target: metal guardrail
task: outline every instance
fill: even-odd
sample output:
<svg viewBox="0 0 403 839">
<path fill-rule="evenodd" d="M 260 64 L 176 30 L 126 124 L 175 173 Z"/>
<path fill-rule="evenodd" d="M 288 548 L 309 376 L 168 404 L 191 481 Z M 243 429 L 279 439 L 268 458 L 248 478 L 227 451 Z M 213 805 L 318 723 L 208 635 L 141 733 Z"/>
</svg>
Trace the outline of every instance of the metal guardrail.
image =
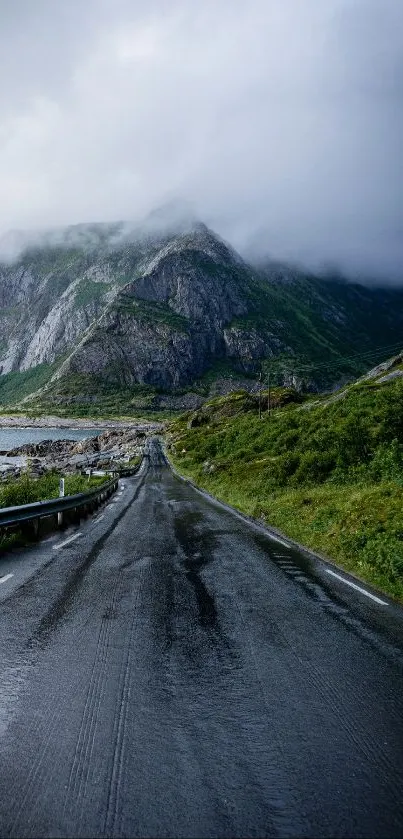
<svg viewBox="0 0 403 839">
<path fill-rule="evenodd" d="M 136 474 L 140 467 L 141 463 L 140 461 L 140 463 L 133 467 L 124 467 L 120 469 L 119 470 L 119 477 L 128 477 L 133 475 Z"/>
<path fill-rule="evenodd" d="M 133 476 L 138 470 L 141 464 L 131 467 L 123 468 L 113 473 L 113 477 L 108 481 L 86 492 L 53 499 L 35 502 L 28 504 L 5 508 L 0 508 L 0 531 L 4 528 L 29 527 L 33 530 L 34 536 L 38 537 L 40 520 L 47 517 L 55 516 L 57 520 L 57 525 L 61 526 L 63 522 L 63 514 L 73 510 L 79 515 L 82 510 L 86 513 L 90 512 L 117 489 L 119 478 Z"/>
<path fill-rule="evenodd" d="M 17 526 L 32 521 L 38 521 L 43 517 L 55 515 L 75 509 L 78 511 L 110 496 L 117 488 L 120 475 L 116 475 L 115 477 L 101 485 L 87 492 L 44 501 L 40 501 L 25 505 L 21 505 L 5 508 L 0 508 L 0 528 Z"/>
</svg>

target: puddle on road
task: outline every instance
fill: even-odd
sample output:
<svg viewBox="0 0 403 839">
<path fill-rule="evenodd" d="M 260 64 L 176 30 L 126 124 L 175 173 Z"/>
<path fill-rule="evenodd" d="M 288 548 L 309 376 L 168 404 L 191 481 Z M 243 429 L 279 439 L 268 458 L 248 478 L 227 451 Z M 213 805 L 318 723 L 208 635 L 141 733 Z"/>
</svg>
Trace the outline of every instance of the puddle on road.
<svg viewBox="0 0 403 839">
<path fill-rule="evenodd" d="M 205 629 L 218 630 L 218 617 L 214 598 L 207 588 L 200 574 L 214 559 L 214 552 L 217 542 L 215 534 L 205 528 L 197 528 L 203 520 L 203 515 L 197 512 L 187 511 L 175 517 L 174 524 L 175 535 L 184 553 L 183 563 L 186 576 L 193 588 L 198 609 L 200 625 Z"/>
</svg>

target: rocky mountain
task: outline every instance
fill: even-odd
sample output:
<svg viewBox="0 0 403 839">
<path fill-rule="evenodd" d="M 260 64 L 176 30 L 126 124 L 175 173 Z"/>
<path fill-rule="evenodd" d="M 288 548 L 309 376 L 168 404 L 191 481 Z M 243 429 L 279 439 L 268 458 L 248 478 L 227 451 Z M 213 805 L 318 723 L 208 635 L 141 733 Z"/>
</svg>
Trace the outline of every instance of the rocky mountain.
<svg viewBox="0 0 403 839">
<path fill-rule="evenodd" d="M 17 242 L 22 252 L 0 263 L 0 405 L 15 405 L 23 398 L 33 405 L 67 406 L 83 413 L 85 407 L 121 402 L 129 412 L 142 404 L 151 407 L 165 406 L 167 399 L 192 393 L 195 401 L 216 388 L 226 389 L 270 368 L 284 382 L 320 388 L 367 369 L 369 361 L 383 361 L 403 339 L 403 289 L 371 288 L 331 278 L 324 279 L 275 263 L 250 265 L 200 221 L 182 219 L 171 226 L 156 213 L 137 228 L 124 223 L 81 225 Z"/>
</svg>

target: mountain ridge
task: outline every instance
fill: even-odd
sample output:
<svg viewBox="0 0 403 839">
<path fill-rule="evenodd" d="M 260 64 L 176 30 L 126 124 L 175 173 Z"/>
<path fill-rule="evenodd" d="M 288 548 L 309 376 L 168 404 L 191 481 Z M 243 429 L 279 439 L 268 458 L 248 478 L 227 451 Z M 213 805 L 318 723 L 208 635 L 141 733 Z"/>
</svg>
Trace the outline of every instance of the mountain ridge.
<svg viewBox="0 0 403 839">
<path fill-rule="evenodd" d="M 169 393 L 193 391 L 206 376 L 213 380 L 216 367 L 226 380 L 249 377 L 270 370 L 285 383 L 305 365 L 304 375 L 299 376 L 301 386 L 320 389 L 364 370 L 366 366 L 349 362 L 349 357 L 399 342 L 403 325 L 403 288 L 373 288 L 337 279 L 324 279 L 272 261 L 259 267 L 246 262 L 234 249 L 201 222 L 194 219 L 169 226 L 165 218 L 160 228 L 155 217 L 153 222 L 135 227 L 124 222 L 73 226 L 50 244 L 29 245 L 16 261 L 0 263 L 0 389 L 8 375 L 27 374 L 48 365 L 49 375 L 40 386 L 40 395 L 63 400 L 63 381 L 68 389 L 74 379 L 92 378 L 101 387 L 147 389 Z M 322 366 L 328 361 L 328 373 Z M 330 370 L 337 366 L 337 375 Z"/>
</svg>

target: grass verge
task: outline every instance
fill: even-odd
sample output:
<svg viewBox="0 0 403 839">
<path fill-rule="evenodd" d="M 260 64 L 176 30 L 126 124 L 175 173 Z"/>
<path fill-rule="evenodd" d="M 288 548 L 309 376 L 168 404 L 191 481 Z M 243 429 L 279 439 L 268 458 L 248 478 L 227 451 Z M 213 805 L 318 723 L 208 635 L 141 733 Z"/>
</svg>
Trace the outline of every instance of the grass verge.
<svg viewBox="0 0 403 839">
<path fill-rule="evenodd" d="M 168 443 L 173 463 L 181 474 L 192 479 L 197 485 L 244 513 L 280 530 L 287 536 L 324 555 L 362 580 L 403 602 L 403 463 L 402 386 L 397 383 L 386 388 L 363 388 L 348 395 L 344 400 L 325 406 L 316 406 L 308 410 L 280 394 L 273 414 L 259 419 L 253 397 L 241 393 L 211 401 L 198 412 L 184 416 L 169 425 Z"/>
</svg>

